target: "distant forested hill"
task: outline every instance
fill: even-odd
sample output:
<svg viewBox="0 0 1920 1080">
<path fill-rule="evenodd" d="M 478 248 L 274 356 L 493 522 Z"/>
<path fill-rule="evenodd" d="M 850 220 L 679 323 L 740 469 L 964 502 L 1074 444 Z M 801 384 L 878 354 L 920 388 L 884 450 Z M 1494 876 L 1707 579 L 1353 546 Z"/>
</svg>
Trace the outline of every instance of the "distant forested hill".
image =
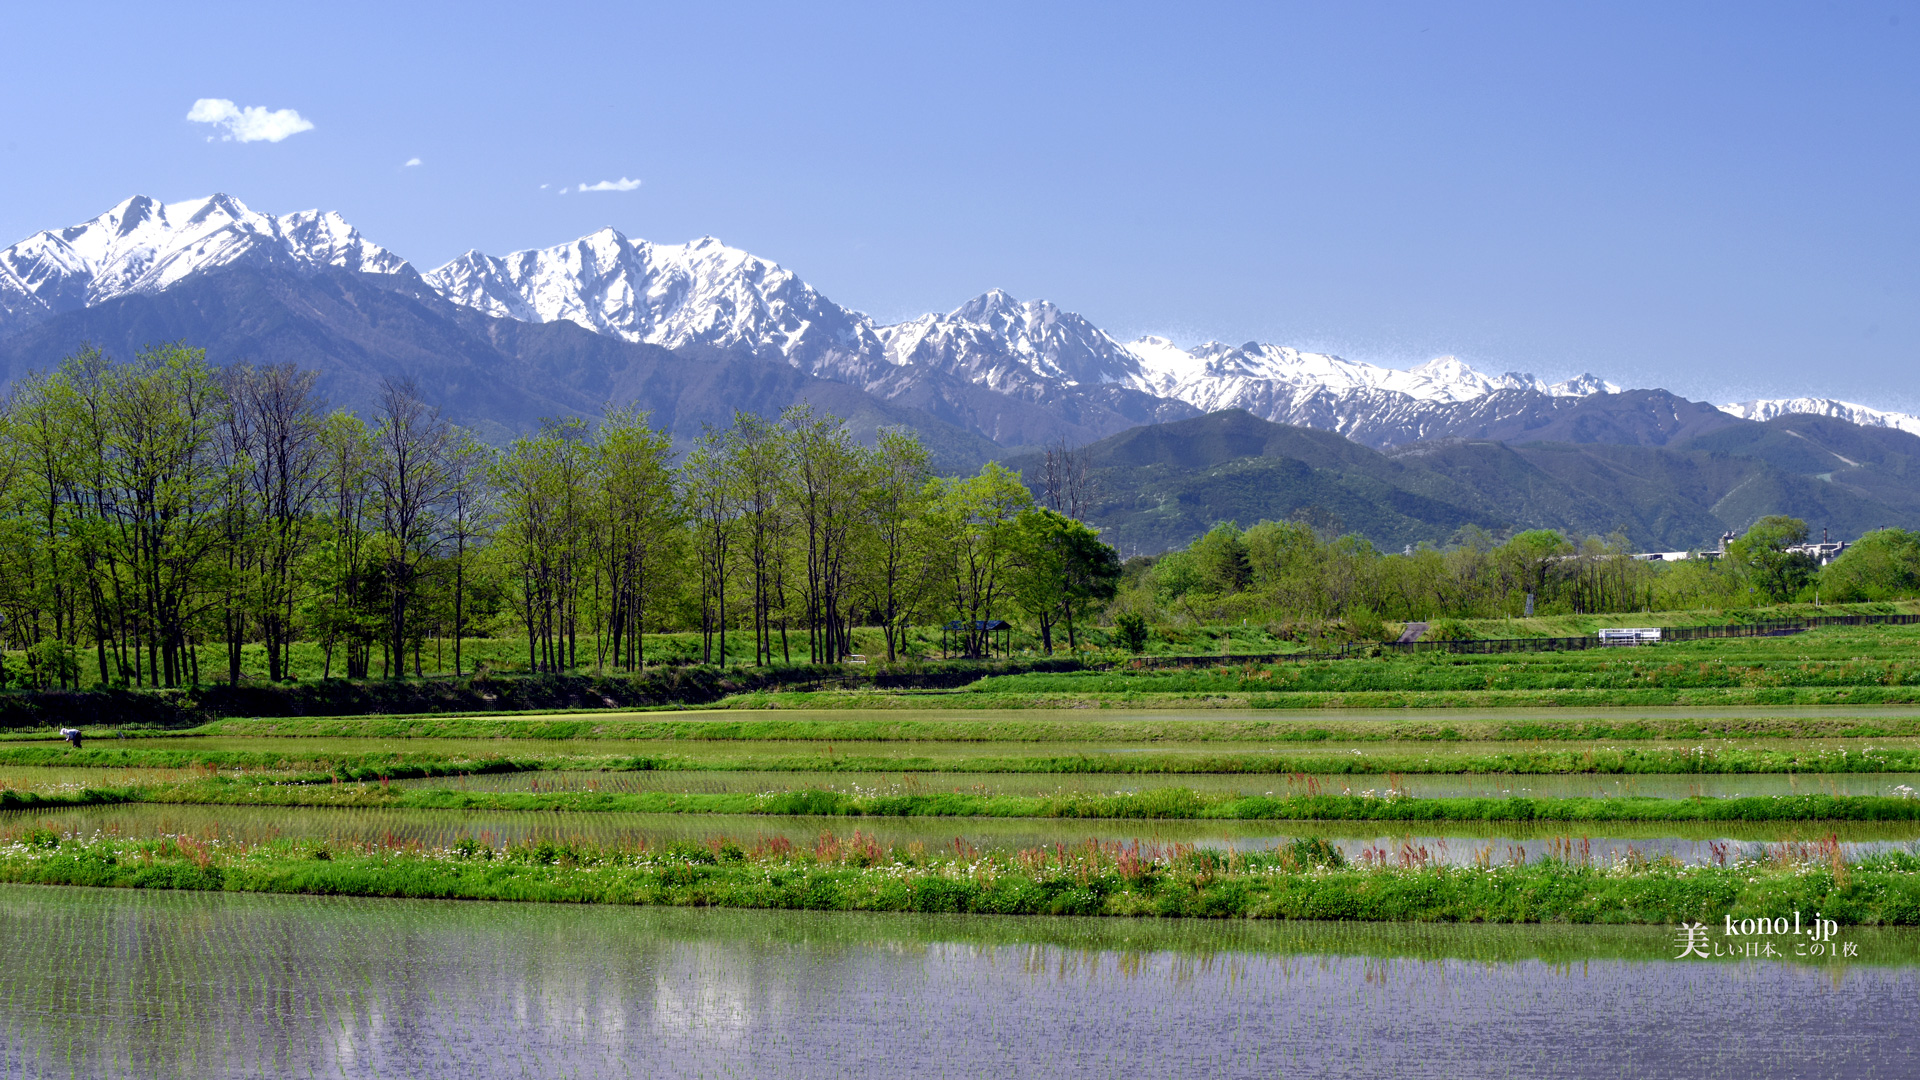
<svg viewBox="0 0 1920 1080">
<path fill-rule="evenodd" d="M 1823 417 L 1788 416 L 1761 423 L 1740 421 L 1659 447 L 1596 441 L 1505 443 L 1491 440 L 1437 439 L 1382 454 L 1332 433 L 1271 423 L 1235 410 L 1129 430 L 1074 451 L 1087 465 L 1096 493 L 1090 517 L 1124 553 L 1151 553 L 1183 545 L 1216 522 L 1301 519 L 1335 531 L 1356 533 L 1389 550 L 1423 542 L 1444 544 L 1465 525 L 1499 531 L 1548 527 L 1579 535 L 1622 533 L 1639 549 L 1675 550 L 1714 546 L 1722 531 L 1740 531 L 1763 515 L 1783 512 L 1847 538 L 1883 525 L 1920 527 L 1920 436 Z M 1010 462 L 1037 491 L 1042 487 L 1042 457 L 1027 453 Z"/>
</svg>

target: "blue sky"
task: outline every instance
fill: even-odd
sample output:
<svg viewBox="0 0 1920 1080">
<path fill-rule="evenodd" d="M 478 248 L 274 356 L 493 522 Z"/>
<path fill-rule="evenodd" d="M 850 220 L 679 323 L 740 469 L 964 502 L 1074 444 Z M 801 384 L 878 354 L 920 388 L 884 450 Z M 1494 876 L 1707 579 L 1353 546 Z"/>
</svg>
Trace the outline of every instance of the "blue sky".
<svg viewBox="0 0 1920 1080">
<path fill-rule="evenodd" d="M 425 270 L 471 247 L 495 253 L 565 241 L 604 225 L 665 243 L 711 234 L 789 267 L 834 299 L 888 320 L 951 307 L 992 286 L 1076 309 L 1119 336 L 1275 341 L 1403 367 L 1448 352 L 1484 369 L 1599 375 L 1716 400 L 1815 393 L 1920 412 L 1920 5 L 1484 4 L 450 5 L 370 5 L 10 5 L 0 22 L 8 46 L 8 106 L 0 112 L 0 244 L 91 217 L 134 192 L 172 200 L 225 191 L 263 211 L 332 208 Z M 275 141 L 207 141 L 225 127 L 185 119 L 199 98 L 296 113 L 313 126 Z M 556 193 L 563 186 L 626 179 L 634 190 Z"/>
</svg>

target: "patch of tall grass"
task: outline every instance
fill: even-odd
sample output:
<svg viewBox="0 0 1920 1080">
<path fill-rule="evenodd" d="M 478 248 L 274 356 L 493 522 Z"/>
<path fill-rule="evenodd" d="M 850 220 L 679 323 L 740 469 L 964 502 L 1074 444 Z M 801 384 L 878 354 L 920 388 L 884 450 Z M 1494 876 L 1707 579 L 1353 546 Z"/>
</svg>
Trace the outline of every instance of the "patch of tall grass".
<svg viewBox="0 0 1920 1080">
<path fill-rule="evenodd" d="M 0 880 L 38 884 L 399 897 L 865 911 L 1237 918 L 1503 922 L 1664 923 L 1816 909 L 1848 926 L 1920 924 L 1920 857 L 1894 853 L 1845 864 L 1835 844 L 1790 846 L 1723 865 L 1686 866 L 1667 858 L 1620 858 L 1602 864 L 1568 855 L 1528 864 L 1493 860 L 1473 868 L 1437 865 L 1411 844 L 1349 866 L 1334 848 L 1308 838 L 1284 848 L 1251 853 L 1132 841 L 982 851 L 958 839 L 946 850 L 918 843 L 891 848 L 856 830 L 849 835 L 825 832 L 810 846 L 777 839 L 747 846 L 725 837 L 653 846 L 600 847 L 548 839 L 500 848 L 469 837 L 441 849 L 415 843 L 354 845 L 287 840 L 251 845 L 168 837 L 149 840 L 76 839 L 38 832 L 0 844 Z"/>
</svg>

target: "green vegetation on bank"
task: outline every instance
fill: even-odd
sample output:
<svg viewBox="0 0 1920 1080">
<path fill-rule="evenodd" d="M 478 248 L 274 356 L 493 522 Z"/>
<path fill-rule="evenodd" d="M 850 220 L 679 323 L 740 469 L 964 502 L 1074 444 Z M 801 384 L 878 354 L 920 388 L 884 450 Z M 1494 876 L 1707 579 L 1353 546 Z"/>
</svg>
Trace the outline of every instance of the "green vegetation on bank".
<svg viewBox="0 0 1920 1080">
<path fill-rule="evenodd" d="M 1348 821 L 1417 822 L 1700 822 L 1920 821 L 1920 797 L 1805 795 L 1735 798 L 1405 798 L 1389 789 L 1361 794 L 1209 795 L 1178 787 L 1106 794 L 1074 791 L 1041 796 L 952 793 L 858 794 L 813 788 L 755 793 L 552 791 L 471 791 L 449 788 L 394 788 L 386 783 L 344 782 L 337 776 L 236 779 L 228 777 L 58 791 L 0 790 L 0 810 L 138 802 L 170 804 L 536 811 L 897 817 L 1058 818 L 1133 820 Z"/>
<path fill-rule="evenodd" d="M 1920 594 L 1920 535 L 1895 528 L 1871 531 L 1826 567 L 1808 550 L 1809 526 L 1799 518 L 1761 517 L 1721 551 L 1712 537 L 1700 537 L 1700 547 L 1714 549 L 1707 557 L 1643 561 L 1623 536 L 1581 538 L 1542 528 L 1499 536 L 1472 525 L 1460 529 L 1444 547 L 1426 544 L 1387 554 L 1365 540 L 1309 521 L 1261 521 L 1244 531 L 1232 522 L 1220 523 L 1179 552 L 1128 560 L 1110 615 L 1129 613 L 1146 621 L 1161 638 L 1193 626 L 1243 623 L 1261 626 L 1270 635 L 1313 643 L 1380 640 L 1398 633 L 1391 620 L 1428 622 L 1431 639 L 1477 636 L 1463 621 L 1712 609 L 1735 617 L 1758 605 L 1829 602 L 1888 603 Z"/>
<path fill-rule="evenodd" d="M 218 721 L 186 731 L 152 733 L 172 737 L 217 737 L 676 741 L 715 743 L 742 741 L 866 742 L 985 742 L 1154 743 L 1261 742 L 1304 743 L 1650 740 L 1717 738 L 1785 738 L 1804 739 L 1920 737 L 1920 709 L 1908 715 L 1836 716 L 1808 715 L 1726 715 L 1551 719 L 1537 714 L 1513 719 L 1421 718 L 1315 719 L 1238 715 L 1203 719 L 1159 718 L 1148 712 L 1112 719 L 1098 712 L 1021 710 L 949 718 L 906 717 L 887 711 L 864 715 L 849 711 L 809 715 L 778 711 L 746 720 L 736 712 L 707 712 L 695 717 L 633 719 L 605 715 L 560 719 L 503 719 L 490 716 L 437 718 L 307 718 Z M 47 729 L 33 737 L 52 742 L 58 733 Z M 0 747 L 23 739 L 0 739 Z"/>
<path fill-rule="evenodd" d="M 1203 666 L 1167 669 L 1109 654 L 1083 653 L 1075 658 L 1024 656 L 1005 661 L 909 661 L 843 665 L 657 667 L 634 674 L 512 676 L 200 686 L 171 690 L 107 689 L 0 694 L 0 727 L 111 725 L 121 729 L 182 728 L 228 718 L 358 716 L 448 722 L 436 718 L 483 712 L 499 716 L 702 708 L 887 710 L 941 708 L 1363 708 L 1858 704 L 1912 704 L 1920 698 L 1920 626 L 1826 626 L 1789 637 L 1676 642 L 1641 648 L 1562 653 L 1398 655 L 1315 662 L 1255 662 L 1227 655 Z"/>
<path fill-rule="evenodd" d="M 919 694 L 834 691 L 744 693 L 723 704 L 743 708 L 937 708 L 1182 707 L 1302 709 L 1313 708 L 1468 708 L 1920 704 L 1920 626 L 1829 626 L 1785 637 L 1708 640 L 1578 652 L 1482 654 L 1431 653 L 1310 662 L 1254 662 L 1223 656 L 1204 667 L 1164 668 L 1111 665 L 1098 669 L 1039 671 L 986 676 L 958 691 Z"/>
<path fill-rule="evenodd" d="M 36 830 L 0 848 L 0 880 L 37 884 L 369 896 L 860 911 L 1469 922 L 1675 923 L 1815 909 L 1847 926 L 1920 924 L 1920 859 L 1896 853 L 1847 864 L 1834 844 L 1798 844 L 1765 861 L 1689 867 L 1664 859 L 1631 858 L 1601 866 L 1557 858 L 1528 865 L 1504 865 L 1490 843 L 1475 867 L 1430 866 L 1424 852 L 1385 853 L 1380 865 L 1353 867 L 1326 842 L 1306 837 L 1283 849 L 1258 853 L 1116 844 L 1005 851 L 890 849 L 865 836 L 823 834 L 811 851 L 781 841 L 747 848 L 723 838 L 650 850 L 601 848 L 544 841 L 499 849 L 467 839 L 440 850 L 282 841 L 254 846 L 196 842 L 193 838 L 67 840 Z"/>
<path fill-rule="evenodd" d="M 1804 744 L 1756 747 L 1730 743 L 1710 745 L 1542 747 L 1484 753 L 1423 745 L 1366 751 L 1304 747 L 1292 753 L 1167 751 L 1118 754 L 1090 751 L 1000 755 L 944 753 L 912 756 L 850 751 L 829 745 L 780 753 L 730 751 L 723 741 L 688 753 L 653 747 L 646 753 L 592 752 L 478 753 L 425 750 L 378 750 L 325 747 L 248 750 L 185 748 L 102 747 L 74 750 L 48 746 L 0 746 L 0 766 L 176 770 L 277 775 L 306 771 L 349 780 L 408 779 L 476 774 L 553 771 L 787 772 L 797 774 L 875 773 L 918 774 L 964 773 L 1157 775 L 1210 774 L 1270 775 L 1507 774 L 1539 775 L 1816 774 L 1920 772 L 1920 747 Z"/>
</svg>

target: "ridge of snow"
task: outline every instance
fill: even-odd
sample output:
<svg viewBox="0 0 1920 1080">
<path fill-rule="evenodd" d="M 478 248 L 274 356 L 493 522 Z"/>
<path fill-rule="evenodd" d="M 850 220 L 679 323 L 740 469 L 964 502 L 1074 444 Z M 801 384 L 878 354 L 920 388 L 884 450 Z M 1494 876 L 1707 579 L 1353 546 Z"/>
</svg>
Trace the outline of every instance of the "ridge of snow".
<svg viewBox="0 0 1920 1080">
<path fill-rule="evenodd" d="M 1084 318 L 1044 300 L 1020 301 L 995 288 L 944 314 L 931 313 L 903 323 L 875 328 L 890 364 L 901 367 L 923 364 L 1005 392 L 1037 395 L 1050 386 L 1136 386 L 1140 380 L 1140 360 L 1134 353 Z"/>
<path fill-rule="evenodd" d="M 495 316 L 535 322 L 569 321 L 600 334 L 672 348 L 688 346 L 745 347 L 761 355 L 778 356 L 815 373 L 858 373 L 872 368 L 884 352 L 867 317 L 835 305 L 788 270 L 707 236 L 677 246 L 632 240 L 610 227 L 568 243 L 493 257 L 473 250 L 424 275 L 425 282 L 447 300 Z"/>
<path fill-rule="evenodd" d="M 145 195 L 130 197 L 97 218 L 57 231 L 43 231 L 0 251 L 0 320 L 47 317 L 130 294 L 158 292 L 194 274 L 228 264 L 281 265 L 302 269 L 330 267 L 359 272 L 398 275 L 413 273 L 406 260 L 366 240 L 337 213 L 311 210 L 276 216 L 254 212 L 232 196 L 217 195 L 165 204 Z"/>
<path fill-rule="evenodd" d="M 278 216 L 256 212 L 229 195 L 168 202 L 135 195 L 88 222 L 36 234 L 0 251 L 0 330 L 133 294 L 158 292 L 197 274 L 230 265 L 340 270 L 414 278 L 453 303 L 496 317 L 536 322 L 569 321 L 596 333 L 673 348 L 696 345 L 747 349 L 818 375 L 899 393 L 914 370 L 933 371 L 1036 401 L 1068 388 L 1137 391 L 1211 410 L 1244 407 L 1265 418 L 1342 429 L 1420 410 L 1476 401 L 1505 390 L 1565 397 L 1620 393 L 1621 387 L 1589 373 L 1550 384 L 1525 371 L 1490 375 L 1448 355 L 1403 370 L 1258 341 L 1232 345 L 1210 340 L 1188 350 L 1161 336 L 1122 343 L 1088 320 L 1045 300 L 1022 300 L 992 289 L 948 311 L 885 326 L 828 299 L 789 270 L 709 236 L 678 244 L 655 244 L 606 228 L 563 244 L 493 256 L 472 250 L 423 276 L 396 254 L 367 240 L 338 213 L 307 210 Z M 1758 399 L 1719 407 L 1733 416 L 1760 420 L 1808 412 L 1920 434 L 1920 417 L 1827 398 Z"/>
<path fill-rule="evenodd" d="M 1722 411 L 1744 419 L 1763 421 L 1794 414 L 1808 414 L 1838 418 L 1860 425 L 1886 427 L 1920 435 L 1920 417 L 1827 398 L 1800 397 L 1783 399 L 1759 399 L 1719 406 Z"/>
</svg>

